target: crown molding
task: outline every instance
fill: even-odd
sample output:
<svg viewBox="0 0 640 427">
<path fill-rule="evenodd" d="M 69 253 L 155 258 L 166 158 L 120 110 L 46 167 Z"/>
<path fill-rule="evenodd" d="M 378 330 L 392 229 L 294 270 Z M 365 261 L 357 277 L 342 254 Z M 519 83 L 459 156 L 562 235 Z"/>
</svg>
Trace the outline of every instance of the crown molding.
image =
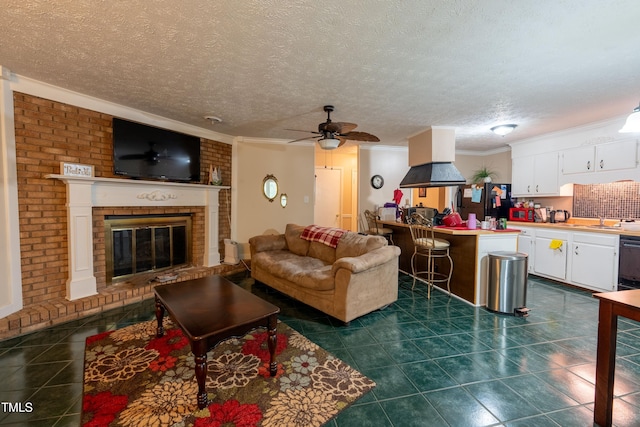
<svg viewBox="0 0 640 427">
<path fill-rule="evenodd" d="M 63 88 L 13 73 L 11 73 L 10 82 L 10 90 L 76 106 L 149 125 L 184 133 L 206 139 L 213 140 L 229 144 L 233 144 L 233 137 L 231 136 L 150 113 Z M 2 74 L 4 77 L 6 68 L 2 67 Z"/>
</svg>

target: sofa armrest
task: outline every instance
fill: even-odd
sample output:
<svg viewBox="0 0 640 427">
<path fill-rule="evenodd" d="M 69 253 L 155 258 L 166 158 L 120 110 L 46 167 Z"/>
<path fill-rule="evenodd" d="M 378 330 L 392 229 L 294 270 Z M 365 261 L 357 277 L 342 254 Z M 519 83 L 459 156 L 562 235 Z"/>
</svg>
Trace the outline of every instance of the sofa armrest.
<svg viewBox="0 0 640 427">
<path fill-rule="evenodd" d="M 260 235 L 252 237 L 249 240 L 251 254 L 267 251 L 278 250 L 283 250 L 287 249 L 287 246 L 284 234 L 278 235 Z"/>
<path fill-rule="evenodd" d="M 395 258 L 399 257 L 401 251 L 399 247 L 395 246 L 385 246 L 356 257 L 344 257 L 335 261 L 332 267 L 332 272 L 334 276 L 339 269 L 344 268 L 354 273 L 358 273 L 369 269 L 376 266 L 381 265 Z"/>
</svg>

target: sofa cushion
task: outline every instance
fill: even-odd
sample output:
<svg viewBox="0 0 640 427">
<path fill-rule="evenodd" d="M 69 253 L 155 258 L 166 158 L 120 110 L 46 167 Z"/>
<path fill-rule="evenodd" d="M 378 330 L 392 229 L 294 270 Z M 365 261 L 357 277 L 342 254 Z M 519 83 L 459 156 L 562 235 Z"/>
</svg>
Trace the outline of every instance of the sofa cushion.
<svg viewBox="0 0 640 427">
<path fill-rule="evenodd" d="M 363 235 L 353 232 L 349 232 L 344 234 L 338 243 L 335 253 L 336 259 L 339 259 L 345 257 L 357 257 L 371 251 L 387 245 L 387 240 L 381 236 Z"/>
<path fill-rule="evenodd" d="M 293 253 L 300 256 L 306 256 L 309 250 L 310 242 L 306 240 L 304 240 L 300 237 L 305 228 L 306 227 L 294 224 L 287 224 L 285 231 L 285 239 L 287 243 L 288 249 Z"/>
<path fill-rule="evenodd" d="M 257 266 L 266 270 L 272 275 L 295 283 L 299 286 L 316 290 L 333 290 L 335 283 L 332 271 L 332 265 L 325 263 L 321 260 L 316 258 L 299 256 L 287 251 L 271 251 L 257 253 L 251 262 Z"/>
<path fill-rule="evenodd" d="M 336 259 L 336 249 L 319 242 L 310 242 L 308 254 L 306 254 L 310 257 L 317 258 L 321 260 L 325 263 L 332 264 Z"/>
</svg>

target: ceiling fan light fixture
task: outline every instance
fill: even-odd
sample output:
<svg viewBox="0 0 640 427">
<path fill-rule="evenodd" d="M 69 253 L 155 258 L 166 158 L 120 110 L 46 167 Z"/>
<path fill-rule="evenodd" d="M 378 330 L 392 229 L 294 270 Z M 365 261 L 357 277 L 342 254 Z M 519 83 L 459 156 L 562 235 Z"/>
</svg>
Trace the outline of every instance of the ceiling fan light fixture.
<svg viewBox="0 0 640 427">
<path fill-rule="evenodd" d="M 496 134 L 502 136 L 504 136 L 512 132 L 517 126 L 516 124 L 505 124 L 501 125 L 498 125 L 491 128 L 490 130 Z"/>
<path fill-rule="evenodd" d="M 618 131 L 621 133 L 625 133 L 640 132 L 640 105 L 634 109 L 632 114 L 630 114 L 626 120 L 625 125 Z"/>
<path fill-rule="evenodd" d="M 325 150 L 332 150 L 338 147 L 340 143 L 340 139 L 330 138 L 325 138 L 318 140 L 318 142 L 321 148 Z"/>
</svg>

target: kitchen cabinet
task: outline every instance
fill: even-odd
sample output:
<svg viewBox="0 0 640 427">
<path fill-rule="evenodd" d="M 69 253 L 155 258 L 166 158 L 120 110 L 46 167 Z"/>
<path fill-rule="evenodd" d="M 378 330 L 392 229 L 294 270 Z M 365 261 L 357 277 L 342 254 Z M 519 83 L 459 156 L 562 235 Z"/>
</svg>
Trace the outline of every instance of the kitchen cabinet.
<svg viewBox="0 0 640 427">
<path fill-rule="evenodd" d="M 567 255 L 568 249 L 569 233 L 549 230 L 537 230 L 534 241 L 534 252 L 535 262 L 533 272 L 548 277 L 565 281 L 567 277 Z M 554 246 L 555 241 L 561 242 L 558 248 Z"/>
<path fill-rule="evenodd" d="M 605 171 L 636 168 L 637 164 L 637 141 L 633 139 L 629 139 L 605 144 L 596 145 L 596 171 Z"/>
<path fill-rule="evenodd" d="M 561 153 L 562 163 L 561 171 L 563 175 L 597 172 L 603 172 L 636 168 L 637 164 L 637 141 L 634 139 L 629 139 L 614 142 L 565 150 Z"/>
<path fill-rule="evenodd" d="M 565 175 L 579 173 L 593 172 L 595 168 L 595 150 L 593 146 L 583 147 L 574 149 L 564 150 L 561 155 L 562 159 L 562 173 Z"/>
<path fill-rule="evenodd" d="M 520 230 L 520 234 L 518 236 L 518 252 L 528 254 L 528 260 L 527 265 L 529 274 L 534 272 L 534 261 L 535 261 L 533 248 L 534 244 L 535 235 L 535 231 L 533 228 L 521 227 L 516 227 Z"/>
<path fill-rule="evenodd" d="M 595 290 L 607 292 L 617 290 L 618 264 L 618 256 L 619 236 L 615 235 L 602 235 L 595 233 L 579 233 L 577 232 L 573 234 L 573 241 L 571 245 L 571 258 L 570 279 L 572 283 Z"/>
<path fill-rule="evenodd" d="M 559 152 L 551 152 L 530 156 L 520 157 L 512 159 L 512 194 L 515 196 L 532 196 L 555 195 L 559 194 L 558 178 L 559 172 Z"/>
</svg>

